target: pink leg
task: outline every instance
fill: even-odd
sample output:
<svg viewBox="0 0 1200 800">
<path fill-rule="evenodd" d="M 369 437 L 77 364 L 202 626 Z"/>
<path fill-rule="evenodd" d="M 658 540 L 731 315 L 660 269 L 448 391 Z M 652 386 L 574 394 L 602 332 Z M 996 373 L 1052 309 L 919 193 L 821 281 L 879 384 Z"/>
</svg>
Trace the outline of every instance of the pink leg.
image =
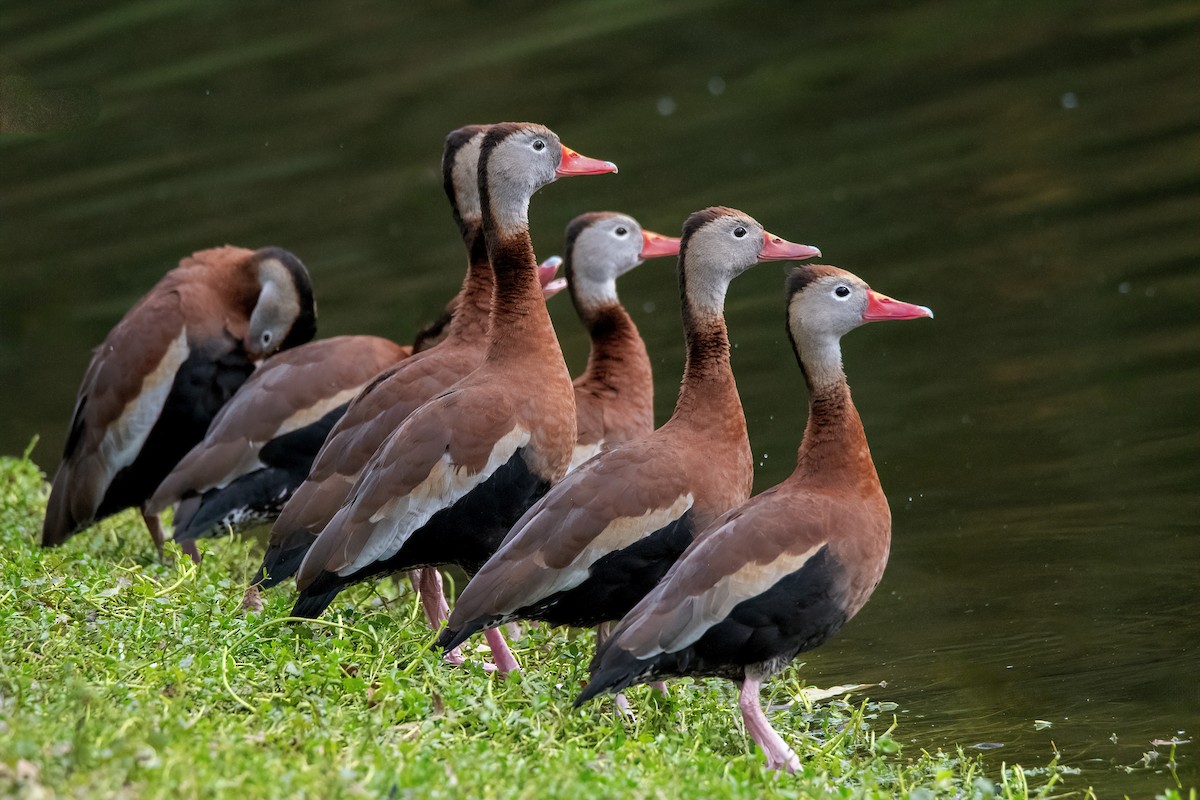
<svg viewBox="0 0 1200 800">
<path fill-rule="evenodd" d="M 650 683 L 651 687 L 656 690 L 664 697 L 669 696 L 669 692 L 667 687 L 665 681 L 655 681 Z"/>
<path fill-rule="evenodd" d="M 163 555 L 164 541 L 165 539 L 161 521 L 157 515 L 153 515 L 147 514 L 143 508 L 140 513 L 146 525 L 155 547 L 160 557 Z"/>
<path fill-rule="evenodd" d="M 765 754 L 767 769 L 774 770 L 783 768 L 793 774 L 800 766 L 800 760 L 769 723 L 760 705 L 759 696 L 760 680 L 747 676 L 742 683 L 739 701 L 739 706 L 747 731 Z"/>
<path fill-rule="evenodd" d="M 497 629 L 487 629 L 485 633 L 485 638 L 491 650 L 495 665 L 499 673 L 504 676 L 514 671 L 519 671 L 519 665 L 509 648 L 501 632 Z"/>
<path fill-rule="evenodd" d="M 444 594 L 441 573 L 437 568 L 425 568 L 408 574 L 419 594 L 426 617 L 431 629 L 437 631 L 442 628 L 449 616 L 449 608 Z M 444 660 L 455 666 L 461 665 L 465 659 L 460 649 L 456 648 L 443 655 Z"/>
</svg>

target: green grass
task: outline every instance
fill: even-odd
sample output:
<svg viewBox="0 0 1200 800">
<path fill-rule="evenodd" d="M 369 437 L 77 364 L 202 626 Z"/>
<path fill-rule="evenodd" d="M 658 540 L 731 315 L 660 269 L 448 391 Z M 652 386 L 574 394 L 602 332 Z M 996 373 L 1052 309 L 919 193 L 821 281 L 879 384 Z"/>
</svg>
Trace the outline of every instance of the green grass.
<svg viewBox="0 0 1200 800">
<path fill-rule="evenodd" d="M 978 757 L 956 752 L 911 752 L 892 737 L 894 704 L 842 698 L 813 705 L 797 702 L 772 718 L 805 763 L 796 776 L 769 773 L 736 720 L 733 686 L 720 682 L 677 682 L 666 699 L 640 687 L 629 693 L 638 721 L 623 720 L 608 699 L 577 711 L 570 704 L 586 674 L 592 637 L 534 629 L 513 646 L 526 671 L 504 681 L 483 672 L 478 658 L 462 669 L 449 669 L 427 648 L 432 639 L 410 594 L 389 584 L 346 591 L 318 624 L 288 620 L 290 590 L 269 591 L 262 616 L 240 612 L 241 590 L 258 561 L 258 544 L 240 537 L 217 544 L 198 569 L 185 558 L 161 563 L 135 514 L 120 515 L 51 552 L 36 547 L 47 489 L 40 471 L 27 459 L 0 459 L 0 796 L 53 797 L 646 797 L 986 798 L 1092 797 L 1051 765 L 1031 788 L 1020 766 L 987 773 Z M 777 705 L 799 696 L 802 685 L 795 667 L 768 684 L 768 699 Z"/>
</svg>

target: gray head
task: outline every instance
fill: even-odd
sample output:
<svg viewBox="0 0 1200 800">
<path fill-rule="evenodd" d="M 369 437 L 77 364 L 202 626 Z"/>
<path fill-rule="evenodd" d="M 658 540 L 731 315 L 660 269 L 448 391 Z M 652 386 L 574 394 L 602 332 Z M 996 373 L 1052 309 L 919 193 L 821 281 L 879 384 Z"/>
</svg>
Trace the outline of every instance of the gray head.
<svg viewBox="0 0 1200 800">
<path fill-rule="evenodd" d="M 874 321 L 915 319 L 934 316 L 929 308 L 898 301 L 874 291 L 859 276 L 829 265 L 804 265 L 793 270 L 787 279 L 788 313 L 788 332 L 798 358 L 812 379 L 818 381 L 841 367 L 839 341 L 842 336 L 865 323 Z"/>
<path fill-rule="evenodd" d="M 498 123 L 490 127 L 482 143 L 478 173 L 484 213 L 493 212 L 501 229 L 508 230 L 525 224 L 529 199 L 537 190 L 563 176 L 598 174 L 618 171 L 614 164 L 584 157 L 564 146 L 553 131 L 537 123 Z"/>
<path fill-rule="evenodd" d="M 755 219 L 740 211 L 725 207 L 711 207 L 692 214 L 684 224 L 680 259 L 681 285 L 694 308 L 719 313 L 722 308 L 727 287 L 734 278 L 760 261 L 805 259 L 821 255 L 816 247 L 791 243 L 767 232 Z"/>
<path fill-rule="evenodd" d="M 573 298 L 577 307 L 595 307 L 617 303 L 616 279 L 651 257 L 673 255 L 678 252 L 679 240 L 643 230 L 637 221 L 628 215 L 616 212 L 592 212 L 578 216 L 569 223 L 566 230 L 565 247 L 567 254 L 567 276 Z"/>
<path fill-rule="evenodd" d="M 255 359 L 264 358 L 279 350 L 288 348 L 310 341 L 316 332 L 316 308 L 308 271 L 296 256 L 282 248 L 268 247 L 255 252 L 252 264 L 260 286 L 259 294 L 251 316 L 244 346 L 248 354 Z"/>
</svg>

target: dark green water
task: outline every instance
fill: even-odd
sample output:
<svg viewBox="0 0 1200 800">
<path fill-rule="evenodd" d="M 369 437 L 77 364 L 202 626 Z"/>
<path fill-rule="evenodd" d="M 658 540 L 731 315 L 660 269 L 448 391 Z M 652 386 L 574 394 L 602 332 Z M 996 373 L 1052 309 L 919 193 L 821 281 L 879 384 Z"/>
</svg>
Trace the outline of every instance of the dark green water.
<svg viewBox="0 0 1200 800">
<path fill-rule="evenodd" d="M 878 594 L 839 639 L 811 657 L 806 673 L 815 684 L 887 681 L 872 693 L 899 702 L 910 747 L 1003 743 L 987 760 L 1045 764 L 1055 745 L 1083 775 L 1067 777 L 1067 787 L 1096 786 L 1101 796 L 1149 796 L 1173 783 L 1162 762 L 1140 763 L 1154 740 L 1178 736 L 1181 781 L 1200 784 L 1200 273 L 1200 6 L 1193 2 L 949 2 L 755 3 L 605 1 L 573 4 L 391 3 L 63 2 L 5 0 L 0 18 L 0 452 L 17 453 L 38 433 L 37 461 L 52 470 L 89 351 L 134 300 L 185 253 L 220 243 L 288 246 L 309 264 L 318 290 L 323 335 L 370 331 L 404 340 L 455 291 L 464 261 L 440 191 L 438 162 L 443 134 L 464 123 L 528 118 L 548 123 L 576 150 L 619 163 L 620 176 L 564 181 L 536 197 L 532 214 L 539 255 L 555 253 L 566 220 L 584 210 L 619 208 L 668 233 L 691 211 L 716 202 L 741 207 L 787 238 L 811 243 L 888 294 L 935 308 L 936 321 L 872 326 L 846 338 L 846 365 L 896 519 L 892 560 Z M 783 332 L 782 268 L 767 264 L 738 279 L 728 303 L 736 366 L 764 489 L 788 473 L 803 424 L 805 393 Z M 621 285 L 656 362 L 660 420 L 669 412 L 682 361 L 673 268 L 651 261 Z M 581 367 L 587 345 L 563 297 L 551 303 L 570 364 Z"/>
</svg>

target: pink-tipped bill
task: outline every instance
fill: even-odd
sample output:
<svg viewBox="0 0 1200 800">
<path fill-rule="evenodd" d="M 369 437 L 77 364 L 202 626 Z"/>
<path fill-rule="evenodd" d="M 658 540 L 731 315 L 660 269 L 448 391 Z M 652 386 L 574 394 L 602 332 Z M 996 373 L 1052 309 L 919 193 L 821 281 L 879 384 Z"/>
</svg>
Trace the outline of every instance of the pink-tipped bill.
<svg viewBox="0 0 1200 800">
<path fill-rule="evenodd" d="M 758 261 L 783 260 L 801 260 L 821 256 L 821 252 L 818 248 L 808 245 L 792 243 L 764 230 L 763 237 L 764 242 L 758 257 Z"/>
<path fill-rule="evenodd" d="M 933 311 L 927 307 L 899 301 L 869 289 L 868 295 L 869 297 L 868 306 L 863 315 L 863 321 L 905 320 L 921 318 L 933 318 Z"/>
<path fill-rule="evenodd" d="M 557 176 L 592 175 L 610 173 L 617 173 L 618 169 L 612 162 L 595 159 L 584 156 L 562 144 L 562 155 L 561 162 L 556 171 Z"/>
</svg>

